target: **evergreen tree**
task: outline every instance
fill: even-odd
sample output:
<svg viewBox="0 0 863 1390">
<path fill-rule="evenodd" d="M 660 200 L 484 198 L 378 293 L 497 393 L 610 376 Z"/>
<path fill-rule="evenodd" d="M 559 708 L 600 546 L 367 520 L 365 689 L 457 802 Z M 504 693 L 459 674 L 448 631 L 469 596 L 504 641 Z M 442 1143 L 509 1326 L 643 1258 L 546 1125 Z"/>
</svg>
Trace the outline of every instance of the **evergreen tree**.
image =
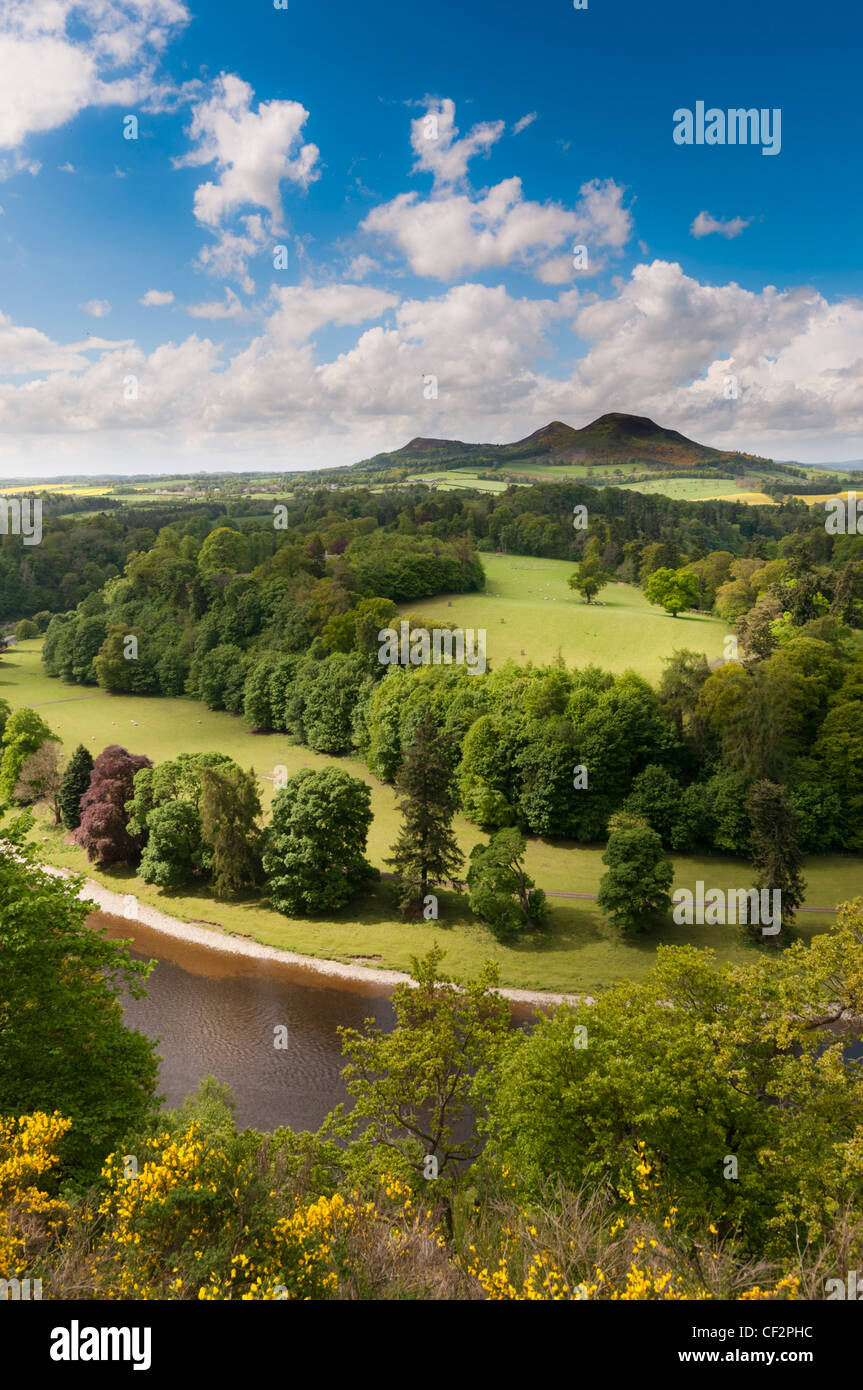
<svg viewBox="0 0 863 1390">
<path fill-rule="evenodd" d="M 421 906 L 431 883 L 444 881 L 456 874 L 463 864 L 463 857 L 452 829 L 452 821 L 457 805 L 450 754 L 432 714 L 427 712 L 416 728 L 413 742 L 409 745 L 397 778 L 398 804 L 404 818 L 402 829 L 389 860 L 401 877 L 400 902 L 405 911 L 413 905 Z"/>
<path fill-rule="evenodd" d="M 69 761 L 62 778 L 59 801 L 63 826 L 69 830 L 77 829 L 81 822 L 80 800 L 89 787 L 91 772 L 94 760 L 89 751 L 83 744 L 79 744 Z"/>
<path fill-rule="evenodd" d="M 752 862 L 757 874 L 757 887 L 781 891 L 781 922 L 783 927 L 790 926 L 798 909 L 804 901 L 806 884 L 801 872 L 804 858 L 798 842 L 797 817 L 790 803 L 786 787 L 762 779 L 753 785 L 748 796 L 747 809 L 751 826 Z"/>
</svg>

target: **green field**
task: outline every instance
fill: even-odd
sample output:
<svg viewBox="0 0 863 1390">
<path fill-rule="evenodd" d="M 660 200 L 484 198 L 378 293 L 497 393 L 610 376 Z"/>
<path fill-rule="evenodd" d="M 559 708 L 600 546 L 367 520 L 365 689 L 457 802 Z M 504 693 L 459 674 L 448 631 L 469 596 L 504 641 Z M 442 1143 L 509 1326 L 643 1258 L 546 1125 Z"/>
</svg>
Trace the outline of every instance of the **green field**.
<svg viewBox="0 0 863 1390">
<path fill-rule="evenodd" d="M 547 464 L 513 463 L 512 466 L 501 467 L 498 477 L 491 479 L 480 477 L 476 471 L 467 466 L 453 469 L 430 469 L 410 476 L 406 481 L 431 483 L 442 490 L 451 490 L 457 488 L 469 488 L 492 493 L 505 492 L 511 478 L 517 480 L 519 485 L 529 485 L 533 481 L 563 481 L 596 482 L 600 486 L 606 475 L 600 466 L 584 464 Z M 629 475 L 644 472 L 643 466 L 623 464 L 614 468 L 611 485 L 618 486 L 617 475 L 623 480 Z"/>
<path fill-rule="evenodd" d="M 559 651 L 568 667 L 597 664 L 616 673 L 631 667 L 654 682 L 661 676 L 663 658 L 684 647 L 702 651 L 711 659 L 723 656 L 723 640 L 729 629 L 723 621 L 705 614 L 681 614 L 675 619 L 647 602 L 641 589 L 613 581 L 599 593 L 599 602 L 589 605 L 567 585 L 574 568 L 572 562 L 493 554 L 481 555 L 488 582 L 484 593 L 437 597 L 402 605 L 402 611 L 429 620 L 457 623 L 464 627 L 486 629 L 487 659 L 497 667 L 508 659 L 539 664 L 555 661 Z"/>
<path fill-rule="evenodd" d="M 436 924 L 404 924 L 395 910 L 392 885 L 385 881 L 365 905 L 330 919 L 287 919 L 258 901 L 224 903 L 203 893 L 165 892 L 145 884 L 130 870 L 94 871 L 83 854 L 41 818 L 32 835 L 49 860 L 90 874 L 115 891 L 133 892 L 144 901 L 184 920 L 203 921 L 281 948 L 346 961 L 362 959 L 385 968 L 408 969 L 411 957 L 436 938 L 446 948 L 448 968 L 470 974 L 488 957 L 499 962 L 504 985 L 564 992 L 596 991 L 623 977 L 639 978 L 651 967 L 657 942 L 712 946 L 722 960 L 752 960 L 752 949 L 741 944 L 736 928 L 677 927 L 672 924 L 642 940 L 627 940 L 606 926 L 594 903 L 583 900 L 553 900 L 550 928 L 542 935 L 510 947 L 500 944 L 468 915 L 465 902 L 452 893 L 441 893 L 441 918 Z M 43 674 L 37 640 L 17 645 L 0 664 L 0 696 L 13 707 L 36 707 L 69 752 L 81 741 L 95 753 L 113 741 L 160 762 L 181 752 L 222 751 L 256 771 L 266 814 L 273 796 L 272 769 L 281 763 L 291 771 L 336 762 L 371 786 L 374 818 L 368 849 L 370 859 L 382 869 L 400 823 L 392 788 L 379 782 L 358 760 L 332 759 L 291 743 L 284 735 L 251 735 L 241 720 L 189 700 L 112 695 L 55 681 Z M 554 892 L 596 893 L 603 872 L 602 847 L 533 838 L 528 841 L 527 865 L 538 884 Z M 863 891 L 863 859 L 851 855 L 811 860 L 806 867 L 808 905 L 830 907 Z M 699 878 L 714 888 L 750 885 L 749 867 L 732 859 L 710 856 L 675 860 L 675 885 L 693 888 Z M 801 913 L 798 922 L 801 935 L 823 930 L 833 918 L 825 914 Z M 476 827 L 459 817 L 455 826 L 464 852 L 484 837 Z"/>
<path fill-rule="evenodd" d="M 646 494 L 657 494 L 679 500 L 707 500 L 720 499 L 739 493 L 738 484 L 731 479 L 671 478 L 658 478 L 641 482 L 620 484 L 626 490 Z"/>
</svg>

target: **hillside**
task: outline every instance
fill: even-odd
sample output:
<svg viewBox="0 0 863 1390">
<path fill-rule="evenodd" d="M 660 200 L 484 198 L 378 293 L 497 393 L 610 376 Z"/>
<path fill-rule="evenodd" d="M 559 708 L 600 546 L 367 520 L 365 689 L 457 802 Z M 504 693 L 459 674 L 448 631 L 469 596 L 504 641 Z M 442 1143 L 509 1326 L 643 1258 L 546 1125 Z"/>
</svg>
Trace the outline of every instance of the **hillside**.
<svg viewBox="0 0 863 1390">
<path fill-rule="evenodd" d="M 507 444 L 468 443 L 464 441 L 417 437 L 398 450 L 381 454 L 354 466 L 359 470 L 375 472 L 414 466 L 456 467 L 465 462 L 486 468 L 501 469 L 520 461 L 543 460 L 560 464 L 597 465 L 620 464 L 728 469 L 741 472 L 745 467 L 764 462 L 751 455 L 719 450 L 692 440 L 675 430 L 665 428 L 648 418 L 621 413 L 606 413 L 579 430 L 561 421 L 552 421 L 523 439 Z"/>
</svg>

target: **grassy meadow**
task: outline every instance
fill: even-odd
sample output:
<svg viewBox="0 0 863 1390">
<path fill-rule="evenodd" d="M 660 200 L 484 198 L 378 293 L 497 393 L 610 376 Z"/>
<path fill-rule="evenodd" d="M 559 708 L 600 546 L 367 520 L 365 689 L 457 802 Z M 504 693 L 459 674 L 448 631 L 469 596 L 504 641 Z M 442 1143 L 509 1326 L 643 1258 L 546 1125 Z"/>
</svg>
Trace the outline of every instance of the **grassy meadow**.
<svg viewBox="0 0 863 1390">
<path fill-rule="evenodd" d="M 655 683 L 662 674 L 664 658 L 683 647 L 705 652 L 709 660 L 723 656 L 723 639 L 730 630 L 724 622 L 707 614 L 680 614 L 676 619 L 647 602 L 641 589 L 613 581 L 600 592 L 597 602 L 589 605 L 567 584 L 575 566 L 570 562 L 512 555 L 482 554 L 487 580 L 485 592 L 413 601 L 402 606 L 402 611 L 428 620 L 458 623 L 465 628 L 485 628 L 487 659 L 497 667 L 509 659 L 540 664 L 555 661 L 559 652 L 568 667 L 596 664 L 616 673 L 631 667 Z"/>
</svg>

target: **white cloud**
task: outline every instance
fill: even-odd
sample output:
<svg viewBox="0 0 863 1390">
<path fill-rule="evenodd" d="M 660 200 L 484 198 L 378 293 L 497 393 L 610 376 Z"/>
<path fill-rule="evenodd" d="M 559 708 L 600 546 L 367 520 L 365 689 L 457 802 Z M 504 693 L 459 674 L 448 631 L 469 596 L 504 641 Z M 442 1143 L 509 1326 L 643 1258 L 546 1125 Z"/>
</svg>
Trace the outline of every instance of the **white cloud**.
<svg viewBox="0 0 863 1390">
<path fill-rule="evenodd" d="M 428 103 L 426 114 L 411 121 L 411 144 L 416 157 L 414 171 L 432 172 L 436 186 L 449 186 L 461 182 L 465 176 L 468 162 L 478 154 L 486 154 L 505 131 L 505 121 L 478 123 L 461 139 L 457 138 L 459 132 L 455 124 L 455 104 L 450 98 L 437 103 Z"/>
<path fill-rule="evenodd" d="M 422 201 L 416 193 L 405 193 L 371 211 L 362 224 L 363 230 L 392 239 L 416 274 L 446 280 L 481 269 L 539 265 L 538 275 L 548 283 L 561 283 L 572 276 L 572 261 L 568 263 L 569 275 L 563 275 L 564 258 L 558 256 L 549 264 L 546 256 L 569 240 L 576 244 L 586 244 L 593 261 L 599 248 L 620 249 L 632 234 L 631 214 L 622 204 L 624 189 L 610 180 L 601 183 L 597 180 L 584 184 L 574 210 L 552 202 L 542 204 L 524 199 L 520 178 L 514 177 L 503 181 L 479 196 L 450 192 Z"/>
<path fill-rule="evenodd" d="M 93 299 L 84 303 L 79 306 L 82 311 L 95 318 L 101 318 L 107 316 L 110 312 L 111 306 L 109 301 L 100 299 Z"/>
<path fill-rule="evenodd" d="M 75 167 L 68 161 L 63 164 L 58 166 L 59 171 L 68 173 L 73 174 L 76 172 Z"/>
<path fill-rule="evenodd" d="M 167 42 L 190 20 L 189 12 L 180 0 L 5 0 L 0 13 L 0 69 L 4 74 L 0 92 L 0 148 L 17 150 L 31 134 L 59 128 L 88 106 L 142 103 L 160 90 L 165 97 L 171 85 L 155 80 L 155 68 Z"/>
<path fill-rule="evenodd" d="M 538 113 L 534 111 L 525 115 L 516 122 L 512 129 L 512 135 L 518 135 L 536 121 Z"/>
<path fill-rule="evenodd" d="M 240 320 L 250 318 L 250 312 L 242 303 L 237 296 L 230 288 L 226 287 L 224 301 L 211 301 L 187 307 L 186 312 L 193 317 L 211 319 L 209 320 L 230 319 Z"/>
<path fill-rule="evenodd" d="M 360 281 L 373 271 L 379 268 L 379 261 L 363 252 L 352 259 L 348 267 L 347 273 L 349 279 Z"/>
<path fill-rule="evenodd" d="M 227 216 L 245 206 L 263 207 L 269 212 L 274 229 L 282 224 L 281 184 L 284 180 L 305 188 L 318 177 L 319 149 L 312 143 L 301 144 L 302 131 L 309 114 L 299 102 L 287 100 L 260 102 L 257 111 L 252 111 L 253 87 L 235 75 L 223 74 L 212 84 L 212 95 L 195 106 L 189 134 L 197 146 L 173 162 L 176 167 L 216 165 L 220 176 L 217 182 L 206 182 L 195 191 L 194 210 L 198 221 L 215 229 Z"/>
<path fill-rule="evenodd" d="M 317 330 L 326 324 L 351 325 L 378 318 L 398 303 L 398 297 L 394 294 L 367 286 L 340 284 L 321 286 L 305 284 L 275 289 L 272 296 L 276 308 L 268 323 L 268 335 L 272 341 L 280 343 L 302 343 L 310 339 Z"/>
<path fill-rule="evenodd" d="M 51 373 L 79 371 L 89 366 L 88 353 L 118 346 L 105 340 L 94 338 L 66 345 L 57 344 L 36 328 L 14 324 L 10 317 L 0 312 L 0 373 L 25 375 L 42 372 Z"/>
<path fill-rule="evenodd" d="M 168 305 L 174 302 L 175 297 L 172 291 L 162 291 L 154 289 L 150 289 L 139 299 L 138 303 L 145 307 L 159 307 Z"/>
<path fill-rule="evenodd" d="M 197 263 L 200 268 L 221 279 L 231 279 L 240 284 L 246 294 L 254 293 L 255 285 L 249 274 L 248 263 L 250 257 L 258 255 L 266 244 L 273 241 L 264 226 L 261 214 L 251 214 L 240 219 L 245 232 L 233 232 L 228 229 L 221 229 L 214 243 L 204 246 L 199 253 Z"/>
<path fill-rule="evenodd" d="M 711 234 L 717 234 L 731 240 L 740 235 L 750 224 L 750 220 L 746 220 L 738 216 L 724 221 L 716 218 L 706 211 L 701 211 L 693 221 L 690 228 L 691 235 L 698 239 Z"/>
</svg>

